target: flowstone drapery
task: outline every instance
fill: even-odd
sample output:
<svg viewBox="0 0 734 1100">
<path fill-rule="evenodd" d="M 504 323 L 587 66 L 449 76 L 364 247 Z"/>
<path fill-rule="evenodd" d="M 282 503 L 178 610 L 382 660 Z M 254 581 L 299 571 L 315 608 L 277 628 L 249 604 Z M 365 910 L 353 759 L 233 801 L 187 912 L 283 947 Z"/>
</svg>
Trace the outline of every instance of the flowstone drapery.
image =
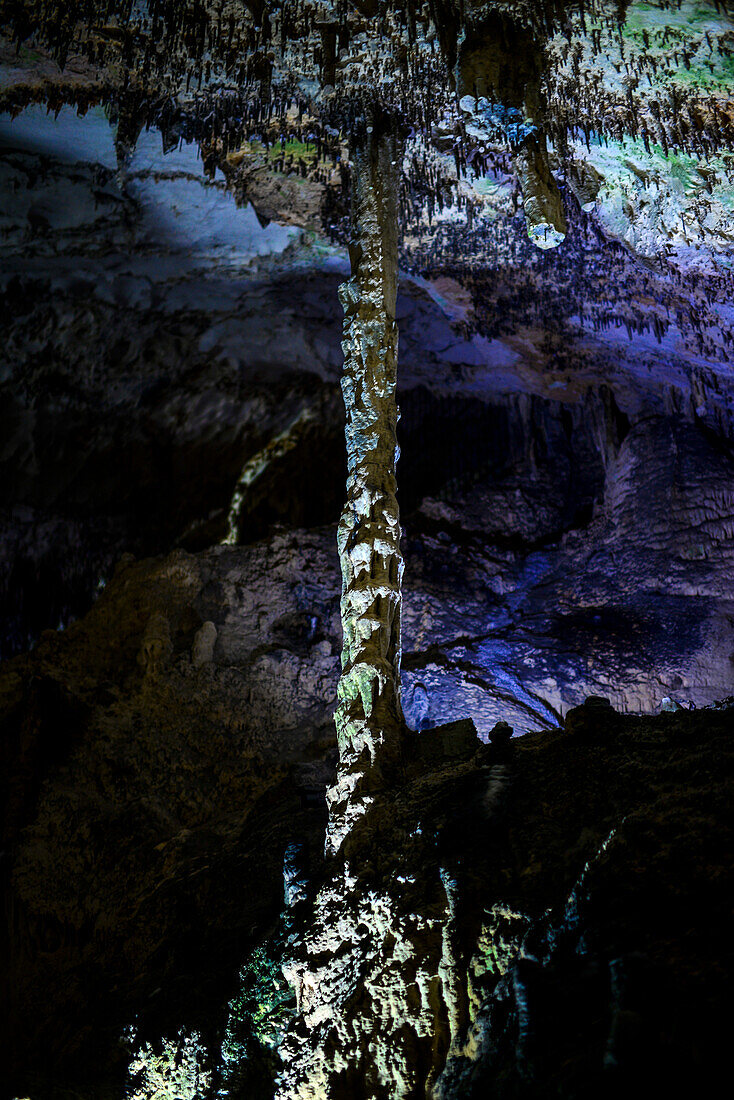
<svg viewBox="0 0 734 1100">
<path fill-rule="evenodd" d="M 342 572 L 341 610 L 343 633 L 342 669 L 335 716 L 340 758 L 337 782 L 327 794 L 331 818 L 326 850 L 337 851 L 353 820 L 363 815 L 370 803 L 369 787 L 376 785 L 399 759 L 403 722 L 399 696 L 400 672 L 400 606 L 403 569 L 395 470 L 398 455 L 396 385 L 398 331 L 396 322 L 398 185 L 402 154 L 397 131 L 386 117 L 369 117 L 355 145 L 352 198 L 354 239 L 350 251 L 353 275 L 339 290 L 344 313 L 344 366 L 342 384 L 346 412 L 347 498 L 338 529 L 338 546 Z"/>
</svg>

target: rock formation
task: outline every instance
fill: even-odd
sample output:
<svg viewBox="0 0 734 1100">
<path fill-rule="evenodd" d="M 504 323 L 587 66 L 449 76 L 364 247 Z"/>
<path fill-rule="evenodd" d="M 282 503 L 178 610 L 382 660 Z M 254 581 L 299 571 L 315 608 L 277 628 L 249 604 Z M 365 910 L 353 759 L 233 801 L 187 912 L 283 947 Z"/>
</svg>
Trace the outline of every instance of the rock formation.
<svg viewBox="0 0 734 1100">
<path fill-rule="evenodd" d="M 204 622 L 195 635 L 192 650 L 192 662 L 194 667 L 201 668 L 212 664 L 217 635 L 217 629 L 214 623 L 209 620 Z"/>
<path fill-rule="evenodd" d="M 164 614 L 157 612 L 151 616 L 146 626 L 138 659 L 139 663 L 144 670 L 146 677 L 156 678 L 171 655 L 172 651 L 169 622 Z"/>
<path fill-rule="evenodd" d="M 402 151 L 393 121 L 369 114 L 362 134 L 357 135 L 353 178 L 354 238 L 351 248 L 353 275 L 339 290 L 345 315 L 343 391 L 346 415 L 347 498 L 338 529 L 338 545 L 342 576 L 341 616 L 343 635 L 342 671 L 337 692 L 338 703 L 335 718 L 340 757 L 337 785 L 329 791 L 330 829 L 327 845 L 336 851 L 356 820 L 371 803 L 370 788 L 400 759 L 403 724 L 400 695 L 402 557 L 395 468 L 397 459 L 397 324 L 395 318 L 397 271 L 398 162 Z"/>
<path fill-rule="evenodd" d="M 624 3 L 330 0 L 0 1 L 0 286 L 4 330 L 0 350 L 0 657 L 1 1095 L 39 1100 L 343 1100 L 586 1097 L 712 1095 L 724 1068 L 731 954 L 734 437 L 731 20 L 725 5 Z"/>
<path fill-rule="evenodd" d="M 235 547 L 122 566 L 84 622 L 45 637 L 34 652 L 1 666 L 5 826 L 7 925 L 3 1031 L 8 1087 L 41 1096 L 66 1083 L 86 1097 L 127 1087 L 143 1096 L 182 1079 L 186 1095 L 335 1095 L 414 1095 L 432 1081 L 437 1096 L 480 1095 L 488 1080 L 503 1095 L 538 1095 L 551 1084 L 563 1095 L 605 1090 L 621 1096 L 637 1078 L 714 1080 L 717 1058 L 727 1050 L 723 1032 L 731 953 L 728 931 L 732 837 L 725 809 L 731 798 L 731 706 L 633 717 L 592 701 L 571 711 L 563 729 L 483 745 L 462 725 L 416 734 L 399 787 L 379 791 L 351 835 L 349 859 L 324 862 L 325 790 L 333 781 L 337 750 L 330 714 L 338 672 L 337 646 L 327 639 L 339 622 L 335 554 L 332 617 L 311 631 L 309 595 L 299 578 L 321 570 L 318 545 L 303 536 L 274 543 L 267 553 Z M 173 654 L 150 693 L 136 657 L 152 609 L 168 618 Z M 190 646 L 204 616 L 219 626 L 211 677 L 202 678 L 190 662 Z"/>
</svg>

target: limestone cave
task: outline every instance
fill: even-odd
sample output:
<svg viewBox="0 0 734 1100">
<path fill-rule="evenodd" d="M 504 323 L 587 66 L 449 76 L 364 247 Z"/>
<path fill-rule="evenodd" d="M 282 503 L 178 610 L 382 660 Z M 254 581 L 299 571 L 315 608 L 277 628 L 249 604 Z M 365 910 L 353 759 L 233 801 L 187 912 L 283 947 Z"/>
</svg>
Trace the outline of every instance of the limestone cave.
<svg viewBox="0 0 734 1100">
<path fill-rule="evenodd" d="M 713 0 L 0 0 L 0 892 L 0 1100 L 618 1100 L 718 1096 L 729 1071 L 734 914 L 734 5 Z"/>
</svg>

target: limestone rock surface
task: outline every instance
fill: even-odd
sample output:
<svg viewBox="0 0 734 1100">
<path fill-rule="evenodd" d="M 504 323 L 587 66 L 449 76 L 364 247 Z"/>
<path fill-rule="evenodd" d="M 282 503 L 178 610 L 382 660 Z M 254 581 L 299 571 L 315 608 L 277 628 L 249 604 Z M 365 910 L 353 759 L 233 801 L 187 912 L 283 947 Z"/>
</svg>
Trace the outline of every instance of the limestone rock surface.
<svg viewBox="0 0 734 1100">
<path fill-rule="evenodd" d="M 430 1080 L 440 1096 L 459 1097 L 491 1076 L 529 1096 L 546 1071 L 561 1081 L 627 1081 L 641 1062 L 659 1071 L 673 1044 L 697 1036 L 685 1050 L 689 1070 L 717 1030 L 728 950 L 722 914 L 728 889 L 731 708 L 636 717 L 589 704 L 570 713 L 568 728 L 485 744 L 458 725 L 411 734 L 397 784 L 381 794 L 349 839 L 349 862 L 323 862 L 326 788 L 333 780 L 337 752 L 331 714 L 339 668 L 339 581 L 333 529 L 278 535 L 264 543 L 122 564 L 88 615 L 61 633 L 47 632 L 32 652 L 0 665 L 5 904 L 12 917 L 5 936 L 10 1078 L 44 1095 L 37 1059 L 91 1100 L 100 1080 L 142 1064 L 151 1081 L 183 1064 L 188 1080 L 245 1080 L 252 1096 L 279 1074 L 281 1096 L 415 1095 Z M 443 669 L 453 712 L 483 720 L 489 713 L 522 714 L 493 687 L 494 668 L 465 679 L 466 660 Z M 167 623 L 171 652 L 152 677 L 137 661 L 152 618 Z M 594 1060 L 558 1042 L 559 1019 L 572 1037 L 578 1011 L 592 1019 Z M 212 663 L 196 665 L 196 638 L 206 622 L 217 627 Z M 569 983 L 576 992 L 556 1021 L 552 990 Z M 429 559 L 440 569 L 458 558 L 438 540 Z M 134 1057 L 121 1040 L 135 1017 L 138 1037 Z M 462 603 L 455 567 L 453 616 L 470 615 Z M 670 1029 L 668 1000 L 686 1011 Z M 414 620 L 407 618 L 406 650 L 415 647 Z"/>
</svg>

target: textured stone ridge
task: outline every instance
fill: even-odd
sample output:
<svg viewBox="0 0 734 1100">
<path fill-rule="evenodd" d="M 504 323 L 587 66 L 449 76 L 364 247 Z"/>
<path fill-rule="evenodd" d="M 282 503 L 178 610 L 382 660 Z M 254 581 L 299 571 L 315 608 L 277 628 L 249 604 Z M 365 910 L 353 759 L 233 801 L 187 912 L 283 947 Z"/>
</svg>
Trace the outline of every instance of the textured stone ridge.
<svg viewBox="0 0 734 1100">
<path fill-rule="evenodd" d="M 399 698 L 400 666 L 400 597 L 403 568 L 396 487 L 397 435 L 396 377 L 398 330 L 396 320 L 398 163 L 402 154 L 396 132 L 384 119 L 371 119 L 357 145 L 354 162 L 352 278 L 339 289 L 344 312 L 344 371 L 342 383 L 346 413 L 347 499 L 338 528 L 338 546 L 343 578 L 341 605 L 343 636 L 342 670 L 335 717 L 341 762 L 338 783 L 328 794 L 332 823 L 328 844 L 337 848 L 353 815 L 363 812 L 364 784 L 368 771 L 373 782 L 379 779 L 379 769 L 398 753 L 402 723 Z"/>
<path fill-rule="evenodd" d="M 296 1015 L 280 1047 L 282 1066 L 276 1089 L 277 1100 L 430 1098 L 630 1096 L 636 1080 L 713 1082 L 716 1058 L 725 1048 L 719 1011 L 733 960 L 728 932 L 729 890 L 727 867 L 734 841 L 723 811 L 733 787 L 730 731 L 732 710 L 666 713 L 654 718 L 625 718 L 598 700 L 573 711 L 566 732 L 527 736 L 508 745 L 480 746 L 470 760 L 433 761 L 429 772 L 416 762 L 400 787 L 377 797 L 350 839 L 352 859 L 332 865 L 311 906 L 305 902 L 283 967 L 296 992 Z"/>
</svg>

